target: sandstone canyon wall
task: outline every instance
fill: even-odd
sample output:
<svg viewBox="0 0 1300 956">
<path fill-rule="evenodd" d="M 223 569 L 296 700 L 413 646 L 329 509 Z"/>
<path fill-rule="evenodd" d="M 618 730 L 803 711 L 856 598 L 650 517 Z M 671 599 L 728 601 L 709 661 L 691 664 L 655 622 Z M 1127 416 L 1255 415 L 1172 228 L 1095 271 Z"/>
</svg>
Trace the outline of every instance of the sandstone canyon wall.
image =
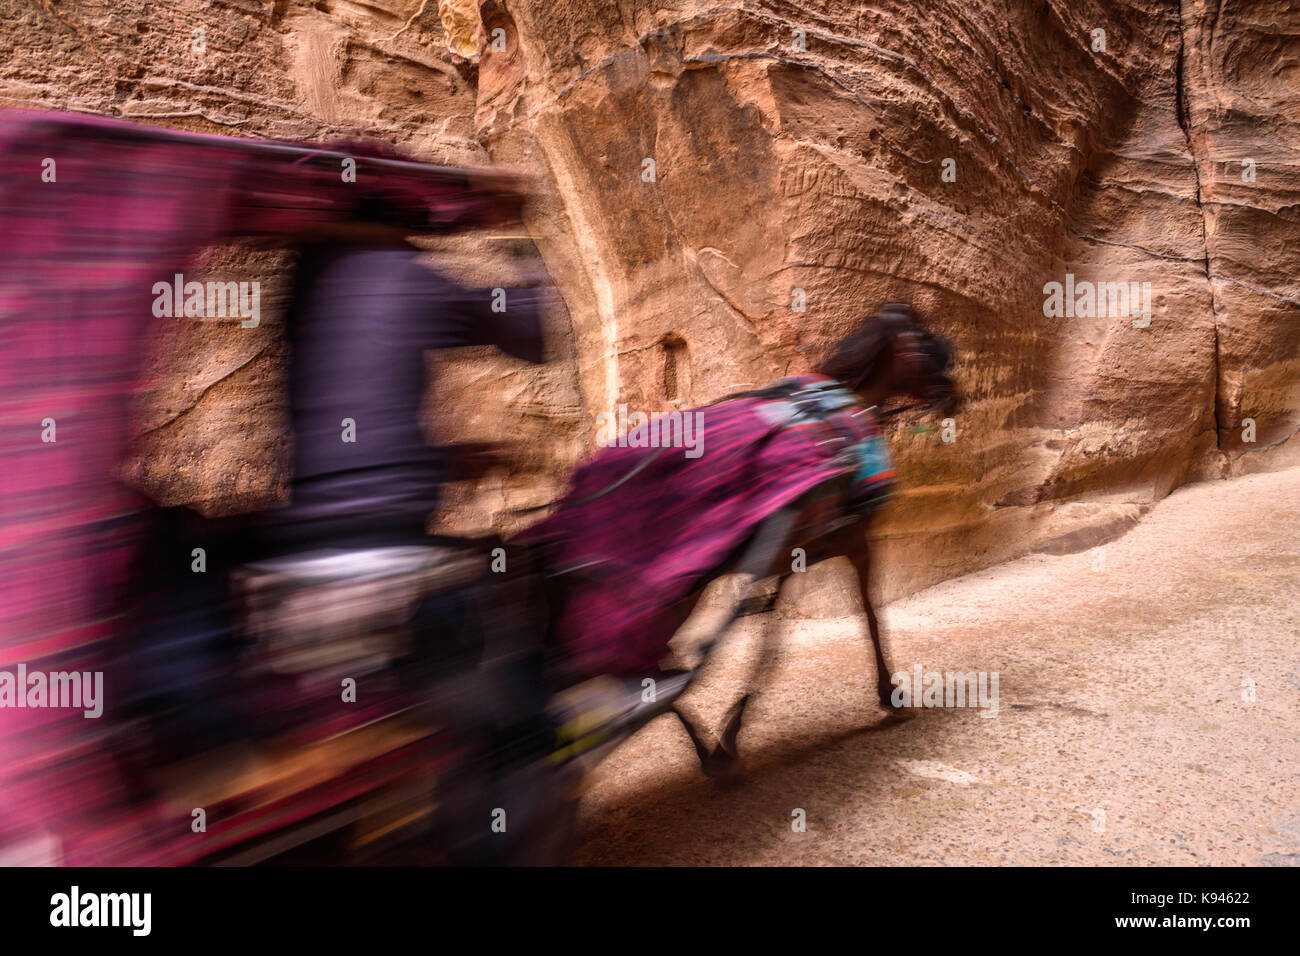
<svg viewBox="0 0 1300 956">
<path fill-rule="evenodd" d="M 518 461 L 506 479 L 458 492 L 453 523 L 516 525 L 511 509 L 547 500 L 568 464 L 594 445 L 597 414 L 623 404 L 646 412 L 688 406 L 807 367 L 874 304 L 905 299 L 958 344 L 965 405 L 949 430 L 890 427 L 905 491 L 878 527 L 886 598 L 1034 549 L 1075 550 L 1105 542 L 1180 483 L 1300 462 L 1300 303 L 1300 10 L 1286 0 L 1081 2 L 1054 0 L 719 2 L 608 0 L 414 0 L 152 4 L 0 0 L 5 19 L 0 94 L 4 103 L 78 109 L 217 133 L 325 138 L 359 128 L 437 161 L 518 165 L 535 172 L 541 192 L 526 225 L 564 295 L 553 321 L 555 362 L 540 371 L 473 354 L 439 359 L 452 386 L 439 394 L 456 437 L 514 439 Z M 255 331 L 208 325 L 170 329 L 157 389 L 143 409 L 139 480 L 163 498 L 218 509 L 251 507 L 282 494 L 285 436 L 278 394 L 284 347 L 271 320 Z M 1086 307 L 1048 315 L 1046 285 L 1071 283 L 1149 288 L 1150 317 Z M 496 283 L 530 241 L 487 237 L 446 244 L 469 278 Z M 254 249 L 215 250 L 208 267 L 249 269 L 273 282 L 278 260 Z M 830 580 L 811 575 L 801 608 L 820 610 Z M 206 30 L 206 52 L 193 53 L 191 35 Z"/>
</svg>

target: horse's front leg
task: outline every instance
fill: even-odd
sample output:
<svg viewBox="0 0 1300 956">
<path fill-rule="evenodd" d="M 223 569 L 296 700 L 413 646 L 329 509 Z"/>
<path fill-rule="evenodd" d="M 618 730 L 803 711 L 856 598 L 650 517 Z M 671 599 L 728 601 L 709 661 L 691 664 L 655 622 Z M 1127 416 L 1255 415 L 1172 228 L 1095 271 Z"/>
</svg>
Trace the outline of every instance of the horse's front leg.
<svg viewBox="0 0 1300 956">
<path fill-rule="evenodd" d="M 877 670 L 877 692 L 881 706 L 888 710 L 900 710 L 893 702 L 894 685 L 891 679 L 893 671 L 888 662 L 878 621 L 872 604 L 870 592 L 870 553 L 864 527 L 845 551 L 856 573 L 861 600 L 866 617 Z"/>
</svg>

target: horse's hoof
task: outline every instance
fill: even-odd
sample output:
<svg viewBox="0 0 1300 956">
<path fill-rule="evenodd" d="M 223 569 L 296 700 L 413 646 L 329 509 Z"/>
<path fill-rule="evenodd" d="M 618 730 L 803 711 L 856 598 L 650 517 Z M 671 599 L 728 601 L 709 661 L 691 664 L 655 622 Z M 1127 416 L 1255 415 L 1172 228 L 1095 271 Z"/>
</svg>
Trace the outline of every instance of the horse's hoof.
<svg viewBox="0 0 1300 956">
<path fill-rule="evenodd" d="M 888 713 L 901 719 L 909 719 L 915 716 L 914 708 L 893 703 L 893 687 L 888 690 L 880 689 L 878 696 L 879 707 Z"/>
<path fill-rule="evenodd" d="M 734 761 L 739 759 L 738 743 L 737 739 L 742 726 L 745 709 L 751 698 L 751 694 L 746 694 L 734 704 L 724 719 L 724 727 L 719 736 L 718 752 L 724 752 Z"/>
<path fill-rule="evenodd" d="M 881 707 L 887 710 L 905 709 L 905 705 L 894 703 L 894 697 L 896 688 L 891 684 L 880 686 L 877 687 L 877 697 Z"/>
<path fill-rule="evenodd" d="M 701 763 L 701 768 L 704 774 L 720 786 L 726 787 L 739 783 L 743 775 L 743 764 L 739 757 L 719 748 Z"/>
</svg>

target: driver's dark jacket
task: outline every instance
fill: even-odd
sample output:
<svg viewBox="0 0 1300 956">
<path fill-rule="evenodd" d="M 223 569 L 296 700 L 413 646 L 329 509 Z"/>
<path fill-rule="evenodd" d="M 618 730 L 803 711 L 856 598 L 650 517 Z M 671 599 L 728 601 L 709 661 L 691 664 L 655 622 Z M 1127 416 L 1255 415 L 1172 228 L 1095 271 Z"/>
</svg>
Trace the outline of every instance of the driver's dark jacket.
<svg viewBox="0 0 1300 956">
<path fill-rule="evenodd" d="M 490 344 L 515 357 L 534 363 L 543 361 L 543 341 L 540 313 L 545 290 L 524 288 L 504 289 L 504 311 L 493 311 L 494 289 L 467 289 L 418 261 L 419 251 L 407 246 L 338 245 L 318 247 L 302 257 L 288 317 L 290 348 L 290 407 L 293 448 L 292 501 L 286 515 L 294 520 L 326 520 L 346 516 L 370 516 L 421 528 L 438 503 L 438 488 L 448 474 L 447 454 L 429 445 L 420 419 L 427 389 L 431 389 L 433 414 L 437 415 L 437 385 L 428 381 L 424 350 Z"/>
</svg>

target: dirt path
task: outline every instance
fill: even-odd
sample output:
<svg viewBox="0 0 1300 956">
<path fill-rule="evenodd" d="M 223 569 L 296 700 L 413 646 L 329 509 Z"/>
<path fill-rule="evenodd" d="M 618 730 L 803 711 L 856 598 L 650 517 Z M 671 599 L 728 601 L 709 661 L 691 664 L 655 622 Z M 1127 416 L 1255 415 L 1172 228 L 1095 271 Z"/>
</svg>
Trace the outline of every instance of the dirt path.
<svg viewBox="0 0 1300 956">
<path fill-rule="evenodd" d="M 749 769 L 739 788 L 721 789 L 700 775 L 686 736 L 672 717 L 659 719 L 602 766 L 582 806 L 586 837 L 578 860 L 591 864 L 1165 864 L 1300 865 L 1300 469 L 1185 487 L 1158 505 L 1135 529 L 1102 549 L 1060 557 L 1036 555 L 939 585 L 884 609 L 894 670 L 998 672 L 997 717 L 986 718 L 975 708 L 924 708 L 907 722 L 888 719 L 874 702 L 874 673 L 858 621 L 774 622 L 782 649 L 740 739 Z M 730 701 L 747 639 L 692 700 L 713 717 Z M 795 832 L 796 810 L 804 811 L 806 831 Z"/>
</svg>

